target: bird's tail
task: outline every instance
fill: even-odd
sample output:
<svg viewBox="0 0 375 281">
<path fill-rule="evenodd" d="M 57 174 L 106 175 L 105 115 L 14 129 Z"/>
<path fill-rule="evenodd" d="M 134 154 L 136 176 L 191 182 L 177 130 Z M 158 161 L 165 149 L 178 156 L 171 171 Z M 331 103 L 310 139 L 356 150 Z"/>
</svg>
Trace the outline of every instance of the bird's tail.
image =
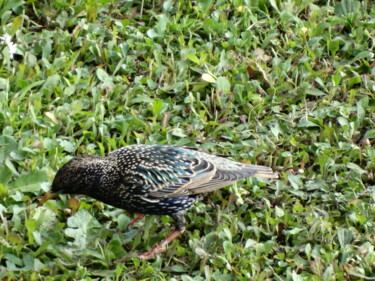
<svg viewBox="0 0 375 281">
<path fill-rule="evenodd" d="M 244 177 L 253 176 L 251 177 L 270 178 L 279 178 L 279 177 L 278 173 L 272 172 L 274 171 L 270 168 L 265 166 L 254 165 L 246 164 L 239 172 L 244 174 Z"/>
</svg>

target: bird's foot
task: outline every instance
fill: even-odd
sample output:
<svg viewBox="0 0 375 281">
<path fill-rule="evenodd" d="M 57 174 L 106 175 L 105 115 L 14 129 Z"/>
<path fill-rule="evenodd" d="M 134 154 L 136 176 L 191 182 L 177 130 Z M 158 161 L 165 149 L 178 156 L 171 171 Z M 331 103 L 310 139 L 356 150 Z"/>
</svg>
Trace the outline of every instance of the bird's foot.
<svg viewBox="0 0 375 281">
<path fill-rule="evenodd" d="M 129 224 L 131 226 L 135 224 L 137 222 L 142 218 L 144 217 L 144 214 L 138 214 L 137 217 L 132 220 Z"/>
<path fill-rule="evenodd" d="M 159 244 L 149 251 L 144 253 L 138 254 L 138 258 L 143 259 L 147 259 L 166 250 L 164 247 L 170 243 L 170 242 L 184 232 L 182 231 L 175 230 L 174 232 Z"/>
</svg>

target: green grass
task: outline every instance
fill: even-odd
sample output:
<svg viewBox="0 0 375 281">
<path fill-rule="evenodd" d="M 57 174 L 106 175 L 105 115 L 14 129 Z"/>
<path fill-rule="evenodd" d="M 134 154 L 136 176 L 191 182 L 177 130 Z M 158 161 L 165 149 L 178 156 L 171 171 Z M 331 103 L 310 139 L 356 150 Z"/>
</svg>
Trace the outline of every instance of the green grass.
<svg viewBox="0 0 375 281">
<path fill-rule="evenodd" d="M 375 7 L 371 1 L 315 1 L 311 0 L 269 1 L 174 1 L 48 0 L 40 1 L 0 0 L 1 34 L 9 33 L 18 50 L 11 60 L 7 46 L 0 47 L 0 280 L 9 280 L 328 280 L 375 280 L 375 139 Z M 187 231 L 172 243 L 165 253 L 145 262 L 133 257 L 121 264 L 117 261 L 130 253 L 148 250 L 172 231 L 174 222 L 168 217 L 147 216 L 133 227 L 127 227 L 134 215 L 81 196 L 79 205 L 65 196 L 37 208 L 37 202 L 50 185 L 56 171 L 74 155 L 85 154 L 103 155 L 120 147 L 135 143 L 143 144 L 154 143 L 197 146 L 214 153 L 231 155 L 237 160 L 266 165 L 281 173 L 281 179 L 267 182 L 260 179 L 249 179 L 210 194 L 187 213 Z"/>
</svg>

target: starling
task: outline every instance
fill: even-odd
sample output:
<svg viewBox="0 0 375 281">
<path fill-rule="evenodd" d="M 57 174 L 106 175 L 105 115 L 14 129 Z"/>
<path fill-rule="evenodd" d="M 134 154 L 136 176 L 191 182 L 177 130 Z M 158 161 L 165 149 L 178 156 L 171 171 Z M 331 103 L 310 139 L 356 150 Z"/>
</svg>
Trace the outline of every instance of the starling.
<svg viewBox="0 0 375 281">
<path fill-rule="evenodd" d="M 250 176 L 268 178 L 278 178 L 277 174 L 267 167 L 240 163 L 208 153 L 196 148 L 165 145 L 130 145 L 111 152 L 106 157 L 92 156 L 82 156 L 73 158 L 58 171 L 54 179 L 51 192 L 47 193 L 40 203 L 42 204 L 57 193 L 81 194 L 89 196 L 108 204 L 132 212 L 140 214 L 133 223 L 146 214 L 153 215 L 168 215 L 175 220 L 175 231 L 161 243 L 150 251 L 139 255 L 139 257 L 144 259 L 161 252 L 166 245 L 185 230 L 184 212 L 188 209 L 205 193 L 210 192 Z"/>
</svg>

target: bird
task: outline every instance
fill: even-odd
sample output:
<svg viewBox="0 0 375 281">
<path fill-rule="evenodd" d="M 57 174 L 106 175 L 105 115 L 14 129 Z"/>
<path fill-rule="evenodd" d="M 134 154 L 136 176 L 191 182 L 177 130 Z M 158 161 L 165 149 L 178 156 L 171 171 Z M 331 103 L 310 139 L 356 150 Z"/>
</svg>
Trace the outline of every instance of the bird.
<svg viewBox="0 0 375 281">
<path fill-rule="evenodd" d="M 205 194 L 229 185 L 241 179 L 249 177 L 278 178 L 278 174 L 269 167 L 242 163 L 231 160 L 226 157 L 211 154 L 199 148 L 158 144 L 154 145 L 129 145 L 110 152 L 107 156 L 85 155 L 75 157 L 60 168 L 57 172 L 53 181 L 51 190 L 45 194 L 39 205 L 59 194 L 79 194 L 88 196 L 118 208 L 124 209 L 139 215 L 129 224 L 133 224 L 145 215 L 164 215 L 172 217 L 175 223 L 175 229 L 166 239 L 149 251 L 138 255 L 139 259 L 147 259 L 162 252 L 167 244 L 184 232 L 186 223 L 184 214 L 190 208 Z"/>
</svg>

